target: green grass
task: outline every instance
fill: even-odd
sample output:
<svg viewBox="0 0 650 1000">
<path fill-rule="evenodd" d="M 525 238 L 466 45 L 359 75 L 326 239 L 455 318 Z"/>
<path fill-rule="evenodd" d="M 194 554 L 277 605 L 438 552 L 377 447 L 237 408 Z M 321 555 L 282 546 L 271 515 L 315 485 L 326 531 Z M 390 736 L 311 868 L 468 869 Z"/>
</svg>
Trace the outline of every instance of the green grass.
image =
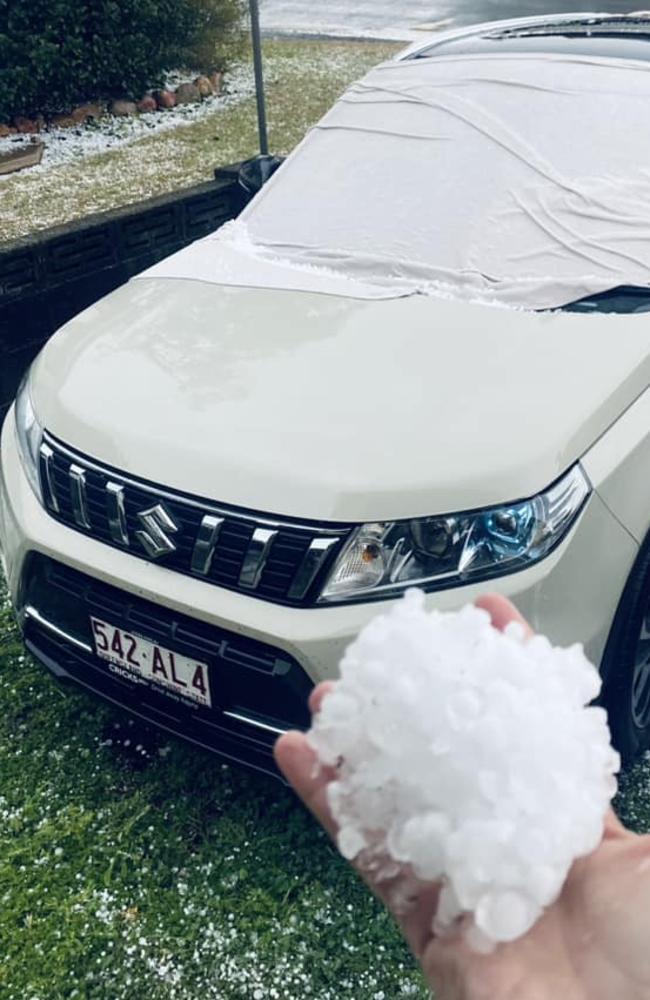
<svg viewBox="0 0 650 1000">
<path fill-rule="evenodd" d="M 645 834 L 650 833 L 650 754 L 646 754 L 645 758 L 630 772 L 622 775 L 619 782 L 619 793 L 614 804 L 617 813 L 624 824 L 630 829 L 638 833 Z"/>
<path fill-rule="evenodd" d="M 0 184 L 0 241 L 15 238 L 41 229 L 211 179 L 215 167 L 235 162 L 258 153 L 256 106 L 253 96 L 189 125 L 147 137 L 128 145 L 37 173 L 14 175 Z M 265 45 L 270 147 L 274 153 L 288 153 L 332 104 L 347 85 L 378 62 L 391 56 L 400 46 L 382 43 L 298 41 L 269 41 Z"/>
<path fill-rule="evenodd" d="M 5 1000 L 58 1000 L 63 998 L 133 1000 L 395 1000 L 429 996 L 392 923 L 287 789 L 277 782 L 223 765 L 215 758 L 171 740 L 129 726 L 128 717 L 83 694 L 61 687 L 26 655 L 6 599 L 0 595 L 0 996 Z M 627 823 L 640 832 L 650 831 L 650 770 L 646 762 L 623 780 L 618 810 Z"/>
<path fill-rule="evenodd" d="M 0 995 L 5 1000 L 56 1000 L 75 997 L 114 1000 L 244 1000 L 343 1000 L 391 1000 L 427 997 L 415 967 L 392 924 L 288 790 L 277 782 L 221 765 L 217 759 L 170 740 L 148 741 L 146 756 L 134 749 L 142 734 L 128 728 L 126 717 L 81 693 L 62 688 L 26 655 L 4 597 L 0 614 Z"/>
</svg>

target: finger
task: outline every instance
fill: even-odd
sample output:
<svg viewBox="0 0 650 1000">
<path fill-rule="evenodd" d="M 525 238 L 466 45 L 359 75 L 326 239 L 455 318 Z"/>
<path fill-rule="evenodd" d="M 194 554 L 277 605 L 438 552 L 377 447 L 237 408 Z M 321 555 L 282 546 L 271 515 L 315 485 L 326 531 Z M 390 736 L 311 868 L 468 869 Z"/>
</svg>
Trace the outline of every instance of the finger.
<svg viewBox="0 0 650 1000">
<path fill-rule="evenodd" d="M 435 883 L 419 883 L 410 909 L 401 914 L 393 909 L 390 898 L 384 900 L 395 916 L 411 949 L 418 960 L 422 958 L 423 954 L 435 936 L 433 929 L 434 919 L 436 915 L 442 890 L 442 882 Z"/>
<path fill-rule="evenodd" d="M 506 598 L 498 594 L 489 594 L 483 596 L 476 601 L 476 606 L 488 612 L 494 627 L 502 631 L 511 623 L 515 622 L 523 626 L 528 637 L 532 637 L 534 633 L 530 626 L 512 603 Z"/>
<path fill-rule="evenodd" d="M 432 935 L 431 928 L 433 917 L 437 909 L 440 885 L 420 883 L 411 876 L 407 877 L 403 873 L 388 882 L 377 882 L 376 872 L 366 867 L 361 856 L 353 862 L 353 866 L 375 894 L 393 912 L 409 943 L 417 955 L 421 954 Z M 319 767 L 316 755 L 303 733 L 289 732 L 278 740 L 275 747 L 275 759 L 284 776 L 332 839 L 336 840 L 337 826 L 331 815 L 327 798 L 327 785 L 337 777 L 334 769 Z M 410 897 L 402 900 L 406 905 L 405 912 L 396 904 L 395 893 L 404 896 L 404 888 Z"/>
<path fill-rule="evenodd" d="M 311 693 L 308 704 L 312 715 L 316 715 L 320 712 L 323 700 L 334 688 L 336 684 L 332 681 L 320 683 Z"/>
<path fill-rule="evenodd" d="M 604 839 L 615 839 L 630 836 L 629 832 L 620 821 L 611 808 L 606 815 L 604 827 Z"/>
<path fill-rule="evenodd" d="M 327 796 L 327 786 L 335 776 L 333 770 L 321 766 L 313 749 L 309 744 L 305 735 L 299 732 L 289 732 L 281 737 L 276 743 L 274 750 L 276 763 L 286 779 L 318 821 L 332 838 L 336 836 L 337 828 L 330 811 Z"/>
</svg>

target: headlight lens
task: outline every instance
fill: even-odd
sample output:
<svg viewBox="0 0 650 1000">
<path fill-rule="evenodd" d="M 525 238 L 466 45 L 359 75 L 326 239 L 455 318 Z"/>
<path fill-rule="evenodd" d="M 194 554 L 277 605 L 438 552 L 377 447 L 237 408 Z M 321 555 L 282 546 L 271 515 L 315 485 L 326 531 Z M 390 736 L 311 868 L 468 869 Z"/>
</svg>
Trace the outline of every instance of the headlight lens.
<svg viewBox="0 0 650 1000">
<path fill-rule="evenodd" d="M 31 397 L 28 372 L 21 382 L 15 401 L 15 418 L 19 451 L 26 475 L 37 497 L 42 500 L 39 471 L 39 451 L 42 440 L 42 430 L 35 413 Z"/>
<path fill-rule="evenodd" d="M 321 598 L 323 602 L 349 601 L 359 598 L 387 597 L 413 586 L 435 589 L 473 582 L 512 572 L 544 558 L 558 543 L 571 527 L 590 493 L 590 486 L 580 466 L 576 466 L 548 490 L 530 500 L 472 513 L 402 522 L 367 524 L 356 530 L 334 566 Z"/>
</svg>

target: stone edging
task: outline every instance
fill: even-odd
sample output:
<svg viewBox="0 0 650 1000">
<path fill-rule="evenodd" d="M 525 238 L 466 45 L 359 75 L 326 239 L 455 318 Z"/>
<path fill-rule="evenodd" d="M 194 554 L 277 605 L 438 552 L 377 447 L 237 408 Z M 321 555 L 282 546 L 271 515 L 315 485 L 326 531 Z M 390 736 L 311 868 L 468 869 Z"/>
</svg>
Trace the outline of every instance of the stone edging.
<svg viewBox="0 0 650 1000">
<path fill-rule="evenodd" d="M 11 125 L 0 124 L 0 138 L 16 134 L 33 134 L 53 129 L 78 127 L 90 119 L 97 119 L 108 114 L 122 117 L 171 109 L 178 105 L 200 102 L 204 99 L 221 94 L 223 81 L 223 73 L 215 72 L 208 75 L 198 75 L 193 82 L 180 83 L 174 90 L 168 89 L 156 90 L 145 95 L 137 102 L 124 99 L 116 99 L 109 102 L 97 101 L 83 104 L 64 114 L 58 114 L 48 118 L 40 114 L 32 118 L 17 116 L 13 119 Z"/>
</svg>

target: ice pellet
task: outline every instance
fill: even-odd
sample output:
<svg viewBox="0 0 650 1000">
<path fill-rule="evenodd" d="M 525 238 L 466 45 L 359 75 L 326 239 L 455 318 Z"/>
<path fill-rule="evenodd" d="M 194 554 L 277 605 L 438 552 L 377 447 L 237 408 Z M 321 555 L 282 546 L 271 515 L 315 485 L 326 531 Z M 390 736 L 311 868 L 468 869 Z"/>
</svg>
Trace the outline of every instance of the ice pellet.
<svg viewBox="0 0 650 1000">
<path fill-rule="evenodd" d="M 346 827 L 341 830 L 338 841 L 340 852 L 345 858 L 350 860 L 355 858 L 366 845 L 365 838 L 360 834 L 358 830 L 352 827 Z"/>
<path fill-rule="evenodd" d="M 391 612 L 372 621 L 347 651 L 341 665 L 341 681 L 324 701 L 308 737 L 323 764 L 337 764 L 337 779 L 328 786 L 329 804 L 339 828 L 339 849 L 349 860 L 360 856 L 368 870 L 404 874 L 404 879 L 443 882 L 434 928 L 445 934 L 461 923 L 470 945 L 481 952 L 524 935 L 559 894 L 574 860 L 596 848 L 603 834 L 604 818 L 615 791 L 619 759 L 611 747 L 605 712 L 588 704 L 600 691 L 600 677 L 579 646 L 555 649 L 545 637 L 528 638 L 519 624 L 500 632 L 492 627 L 488 613 L 470 606 L 457 613 L 427 612 L 422 593 L 412 590 Z M 391 891 L 399 894 L 399 879 Z"/>
</svg>

